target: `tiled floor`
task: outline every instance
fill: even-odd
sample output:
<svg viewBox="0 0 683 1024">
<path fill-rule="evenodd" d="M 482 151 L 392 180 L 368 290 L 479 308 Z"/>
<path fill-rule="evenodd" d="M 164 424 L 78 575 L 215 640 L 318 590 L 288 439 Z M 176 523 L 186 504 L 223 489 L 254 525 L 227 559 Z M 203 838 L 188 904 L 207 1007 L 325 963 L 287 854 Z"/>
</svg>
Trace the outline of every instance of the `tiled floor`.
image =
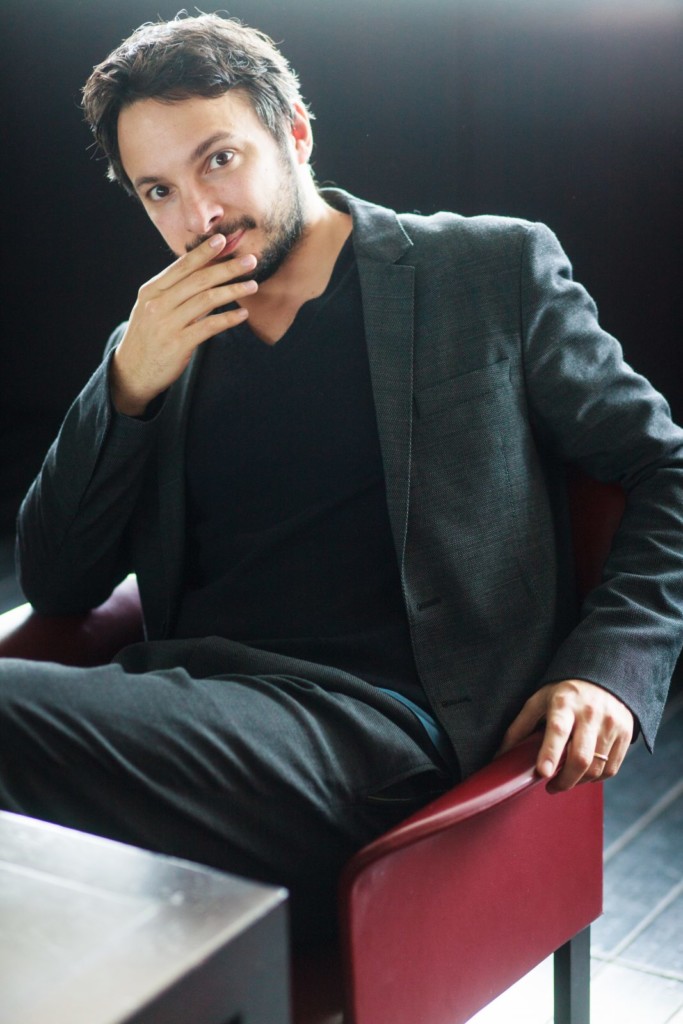
<svg viewBox="0 0 683 1024">
<path fill-rule="evenodd" d="M 618 777 L 605 785 L 605 913 L 592 928 L 592 1024 L 683 1024 L 683 685 L 679 678 L 659 734 L 655 755 L 651 757 L 640 742 L 633 746 Z M 470 1024 L 548 1024 L 552 1019 L 552 963 L 548 960 L 474 1018 Z M 12 541 L 0 539 L 0 612 L 23 600 L 12 574 Z"/>
</svg>

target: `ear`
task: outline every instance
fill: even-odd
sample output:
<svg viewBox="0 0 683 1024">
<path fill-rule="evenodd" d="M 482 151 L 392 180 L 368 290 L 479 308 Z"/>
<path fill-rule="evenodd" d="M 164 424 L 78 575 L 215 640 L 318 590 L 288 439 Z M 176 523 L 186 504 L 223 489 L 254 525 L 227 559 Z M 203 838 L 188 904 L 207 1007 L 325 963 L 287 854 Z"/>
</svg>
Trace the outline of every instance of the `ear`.
<svg viewBox="0 0 683 1024">
<path fill-rule="evenodd" d="M 291 136 L 294 146 L 294 150 L 297 161 L 301 164 L 307 163 L 312 153 L 313 143 L 312 127 L 308 113 L 302 103 L 296 102 L 293 107 L 292 114 Z"/>
</svg>

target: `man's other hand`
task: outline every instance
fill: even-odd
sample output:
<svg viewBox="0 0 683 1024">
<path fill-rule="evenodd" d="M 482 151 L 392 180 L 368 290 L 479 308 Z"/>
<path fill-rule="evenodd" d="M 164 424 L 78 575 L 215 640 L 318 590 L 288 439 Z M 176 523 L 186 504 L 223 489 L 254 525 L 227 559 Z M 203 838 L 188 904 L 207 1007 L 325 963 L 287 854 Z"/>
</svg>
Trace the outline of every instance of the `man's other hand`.
<svg viewBox="0 0 683 1024">
<path fill-rule="evenodd" d="M 619 769 L 629 747 L 633 734 L 634 716 L 620 700 L 603 688 L 587 681 L 572 679 L 544 686 L 528 700 L 505 734 L 499 753 L 505 752 L 534 731 L 544 721 L 544 735 L 536 766 L 539 775 L 553 780 L 548 788 L 552 791 L 566 791 L 581 782 L 596 781 L 614 776 Z"/>
</svg>

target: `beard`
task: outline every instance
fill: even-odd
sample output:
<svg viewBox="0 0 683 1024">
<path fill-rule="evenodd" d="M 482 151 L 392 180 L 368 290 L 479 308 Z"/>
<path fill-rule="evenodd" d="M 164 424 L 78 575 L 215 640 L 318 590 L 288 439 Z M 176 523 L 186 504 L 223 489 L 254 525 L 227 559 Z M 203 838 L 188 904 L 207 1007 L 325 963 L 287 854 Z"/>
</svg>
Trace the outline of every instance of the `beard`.
<svg viewBox="0 0 683 1024">
<path fill-rule="evenodd" d="M 294 171 L 287 159 L 283 157 L 283 179 L 280 184 L 279 197 L 260 225 L 251 217 L 245 216 L 237 220 L 219 225 L 211 232 L 198 237 L 185 247 L 190 252 L 214 234 L 222 234 L 227 237 L 240 231 L 255 230 L 260 226 L 265 240 L 256 268 L 250 272 L 232 279 L 231 283 L 254 279 L 259 285 L 274 275 L 303 237 L 305 226 L 305 221 L 301 196 Z M 223 257 L 218 257 L 217 262 L 226 262 L 235 258 L 235 252 Z"/>
</svg>

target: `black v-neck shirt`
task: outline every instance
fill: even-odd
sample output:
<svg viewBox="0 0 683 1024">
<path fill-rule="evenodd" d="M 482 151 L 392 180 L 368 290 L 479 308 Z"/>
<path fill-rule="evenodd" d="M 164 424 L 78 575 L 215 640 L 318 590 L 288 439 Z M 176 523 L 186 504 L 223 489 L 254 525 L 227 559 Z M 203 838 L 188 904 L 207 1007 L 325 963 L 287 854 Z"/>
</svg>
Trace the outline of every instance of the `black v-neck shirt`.
<svg viewBox="0 0 683 1024">
<path fill-rule="evenodd" d="M 183 599 L 174 633 L 181 637 L 216 635 L 350 672 L 368 682 L 392 689 L 425 706 L 425 698 L 416 672 L 387 510 L 383 470 L 365 340 L 359 279 L 350 239 L 340 254 L 325 293 L 303 305 L 290 328 L 275 345 L 265 344 L 244 324 L 206 342 L 191 409 L 187 441 L 188 552 Z"/>
</svg>

